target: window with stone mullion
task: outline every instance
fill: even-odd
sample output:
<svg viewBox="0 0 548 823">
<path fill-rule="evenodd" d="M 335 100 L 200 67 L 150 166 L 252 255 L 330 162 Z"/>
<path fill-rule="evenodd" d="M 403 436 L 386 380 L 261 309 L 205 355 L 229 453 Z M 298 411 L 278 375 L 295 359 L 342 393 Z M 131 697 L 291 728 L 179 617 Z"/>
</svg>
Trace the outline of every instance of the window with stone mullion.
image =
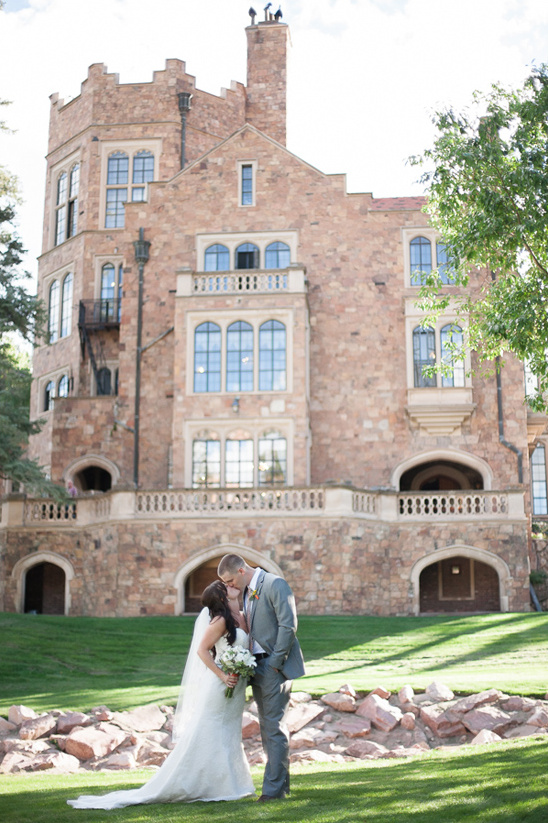
<svg viewBox="0 0 548 823">
<path fill-rule="evenodd" d="M 220 487 L 221 454 L 220 449 L 221 445 L 219 440 L 210 440 L 196 439 L 193 443 L 192 482 L 193 488 L 207 488 Z"/>
<path fill-rule="evenodd" d="M 253 482 L 254 467 L 253 460 L 253 439 L 239 440 L 232 440 L 228 439 L 225 444 L 225 485 L 227 488 L 244 487 L 253 487 Z"/>
<path fill-rule="evenodd" d="M 226 390 L 230 392 L 253 391 L 253 329 L 251 325 L 242 321 L 237 321 L 229 326 L 227 330 L 227 341 Z"/>
</svg>

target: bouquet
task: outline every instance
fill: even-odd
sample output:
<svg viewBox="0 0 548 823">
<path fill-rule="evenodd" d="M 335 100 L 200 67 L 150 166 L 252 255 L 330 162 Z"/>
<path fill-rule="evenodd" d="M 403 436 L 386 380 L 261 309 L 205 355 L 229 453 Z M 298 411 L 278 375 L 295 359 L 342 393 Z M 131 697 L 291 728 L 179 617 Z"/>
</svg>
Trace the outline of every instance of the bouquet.
<svg viewBox="0 0 548 823">
<path fill-rule="evenodd" d="M 230 647 L 220 656 L 219 661 L 223 671 L 230 674 L 237 674 L 244 677 L 248 677 L 253 673 L 256 666 L 256 662 L 254 656 L 250 650 L 239 645 L 235 645 Z M 229 698 L 233 697 L 234 688 L 226 686 L 225 696 Z"/>
</svg>

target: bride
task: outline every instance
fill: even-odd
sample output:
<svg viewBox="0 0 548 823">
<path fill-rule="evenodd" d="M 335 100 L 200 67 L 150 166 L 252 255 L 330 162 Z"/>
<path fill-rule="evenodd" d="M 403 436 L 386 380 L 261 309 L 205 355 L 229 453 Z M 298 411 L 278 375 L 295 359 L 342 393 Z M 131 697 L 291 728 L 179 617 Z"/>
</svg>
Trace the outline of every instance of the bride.
<svg viewBox="0 0 548 823">
<path fill-rule="evenodd" d="M 235 800 L 255 793 L 241 739 L 242 714 L 245 700 L 246 679 L 225 673 L 216 662 L 229 645 L 239 644 L 247 648 L 248 636 L 244 628 L 245 618 L 238 608 L 239 590 L 216 581 L 206 588 L 202 596 L 203 609 L 197 619 L 184 673 L 178 705 L 175 713 L 173 735 L 176 745 L 157 773 L 144 785 L 136 789 L 115 791 L 103 796 L 83 795 L 67 803 L 77 809 L 115 809 L 132 805 L 171 802 Z M 225 688 L 236 683 L 232 698 L 225 698 Z M 215 648 L 215 659 L 210 654 Z"/>
</svg>

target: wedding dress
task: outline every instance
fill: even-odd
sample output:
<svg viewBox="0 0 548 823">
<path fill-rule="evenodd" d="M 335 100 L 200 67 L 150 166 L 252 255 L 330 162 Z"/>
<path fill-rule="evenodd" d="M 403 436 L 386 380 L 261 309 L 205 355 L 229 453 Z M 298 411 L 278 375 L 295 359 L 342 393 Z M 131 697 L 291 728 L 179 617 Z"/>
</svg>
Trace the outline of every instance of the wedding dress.
<svg viewBox="0 0 548 823">
<path fill-rule="evenodd" d="M 78 809 L 115 809 L 133 805 L 158 803 L 233 800 L 254 794 L 254 788 L 241 740 L 241 727 L 245 696 L 246 679 L 240 677 L 231 698 L 225 697 L 225 685 L 203 662 L 196 653 L 200 640 L 210 620 L 208 610 L 204 608 L 196 621 L 192 643 L 189 651 L 178 705 L 174 718 L 174 731 L 175 747 L 159 769 L 147 783 L 136 789 L 115 791 L 103 796 L 83 795 L 66 803 Z M 238 627 L 235 645 L 248 646 L 248 634 Z M 216 644 L 216 662 L 229 645 L 224 636 Z"/>
</svg>

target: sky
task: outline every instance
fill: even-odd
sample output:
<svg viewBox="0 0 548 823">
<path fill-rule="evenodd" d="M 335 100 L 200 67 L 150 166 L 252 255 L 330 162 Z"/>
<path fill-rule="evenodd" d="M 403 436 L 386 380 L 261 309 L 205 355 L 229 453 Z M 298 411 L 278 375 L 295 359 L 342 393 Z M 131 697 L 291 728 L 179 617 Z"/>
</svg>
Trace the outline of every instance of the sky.
<svg viewBox="0 0 548 823">
<path fill-rule="evenodd" d="M 291 36 L 288 82 L 288 149 L 325 173 L 347 173 L 347 191 L 372 192 L 375 197 L 422 195 L 418 169 L 405 162 L 409 156 L 420 153 L 433 142 L 432 112 L 450 105 L 460 109 L 469 105 L 474 90 L 487 91 L 495 81 L 507 86 L 519 85 L 533 66 L 548 60 L 548 2 L 544 0 L 287 0 L 280 5 Z M 151 81 L 153 71 L 163 69 L 167 58 L 183 59 L 198 88 L 217 94 L 234 80 L 246 83 L 246 28 L 250 0 L 5 0 L 0 14 L 0 99 L 13 101 L 0 115 L 16 133 L 0 135 L 0 163 L 18 176 L 23 199 L 18 211 L 18 231 L 27 250 L 26 268 L 35 276 L 41 244 L 50 94 L 57 92 L 66 102 L 78 95 L 90 63 L 102 63 L 124 83 Z M 265 3 L 254 3 L 260 21 Z"/>
</svg>

